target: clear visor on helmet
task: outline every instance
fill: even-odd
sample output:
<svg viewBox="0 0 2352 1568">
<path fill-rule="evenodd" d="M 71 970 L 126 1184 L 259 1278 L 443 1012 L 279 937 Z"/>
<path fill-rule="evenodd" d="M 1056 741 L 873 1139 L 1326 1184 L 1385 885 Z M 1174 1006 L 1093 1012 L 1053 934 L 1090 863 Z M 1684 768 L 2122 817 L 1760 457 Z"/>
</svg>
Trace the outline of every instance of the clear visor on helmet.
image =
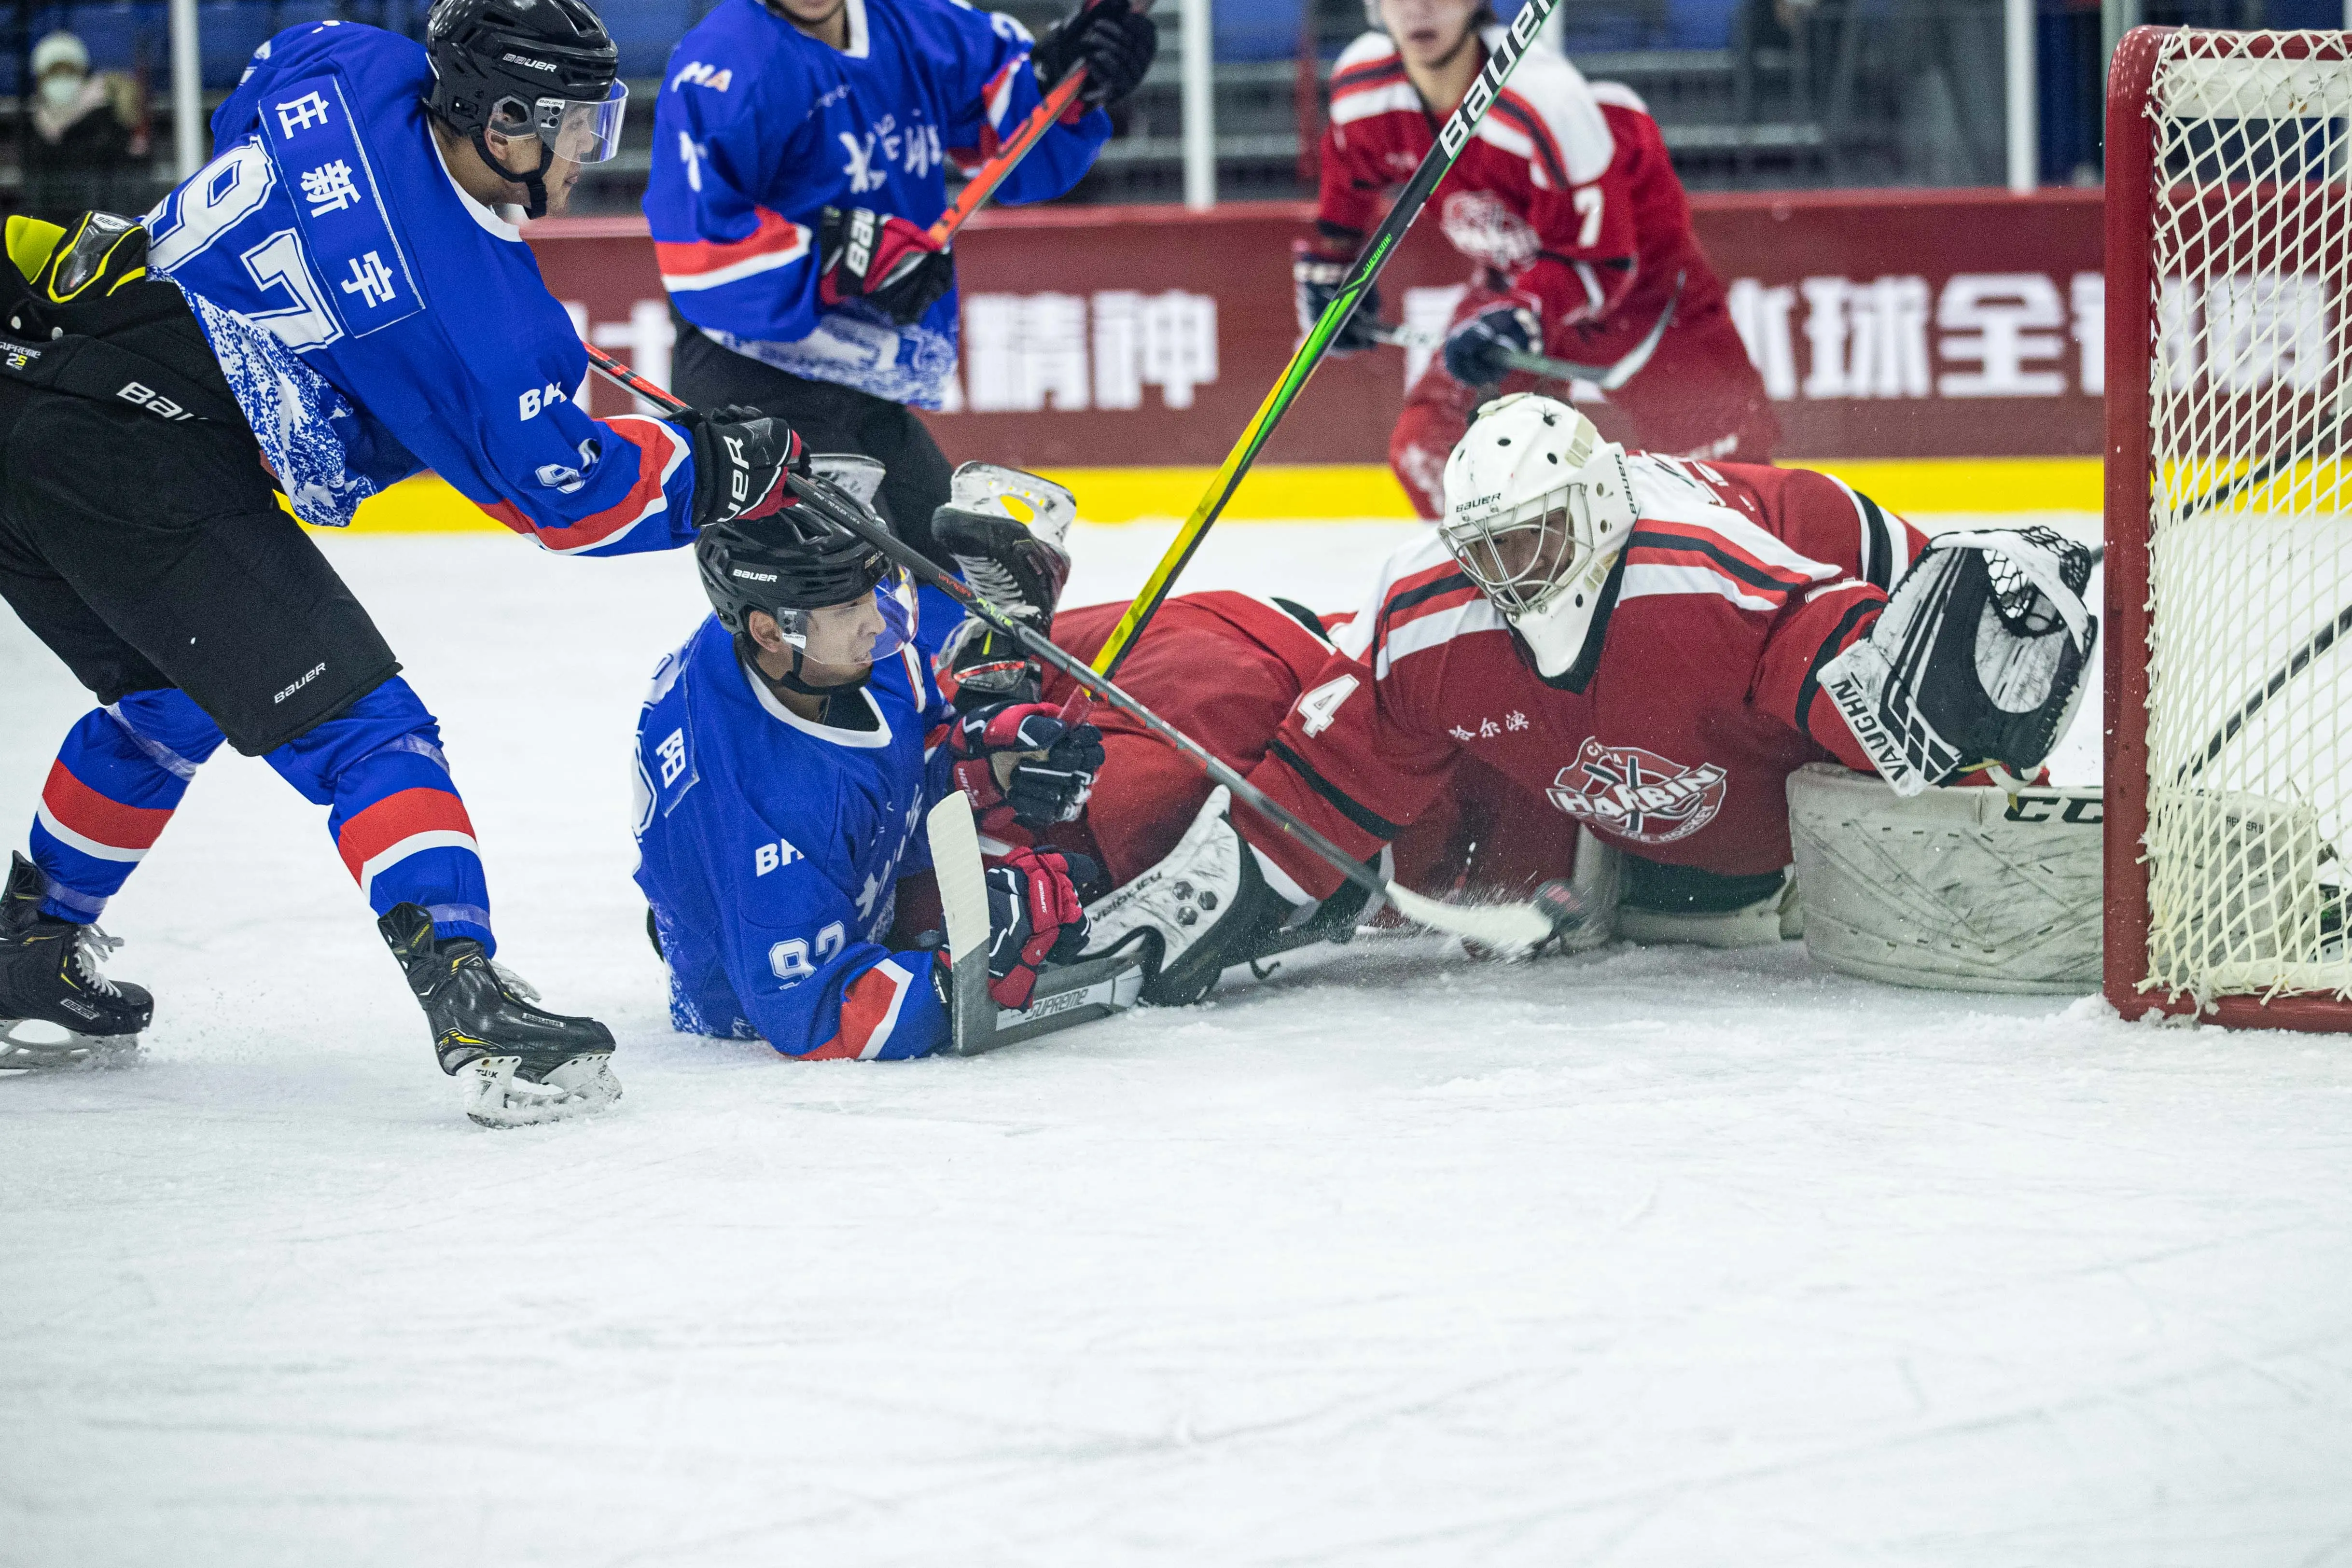
<svg viewBox="0 0 2352 1568">
<path fill-rule="evenodd" d="M 1498 608 L 1514 616 L 1539 610 L 1570 578 L 1578 563 L 1577 530 L 1571 507 L 1581 501 L 1580 491 L 1570 486 L 1520 507 L 1505 518 L 1445 523 L 1443 531 L 1447 547 L 1464 571 Z"/>
<path fill-rule="evenodd" d="M 614 80 L 603 100 L 584 100 L 549 97 L 535 100 L 533 123 L 539 138 L 560 158 L 583 164 L 609 161 L 618 152 L 627 103 L 627 89 L 622 81 Z"/>
<path fill-rule="evenodd" d="M 877 663 L 912 643 L 917 626 L 917 602 L 912 586 L 903 570 L 894 566 L 866 597 L 841 604 L 814 609 L 782 608 L 772 613 L 784 641 L 802 651 L 805 662 L 836 668 L 853 668 Z"/>
</svg>

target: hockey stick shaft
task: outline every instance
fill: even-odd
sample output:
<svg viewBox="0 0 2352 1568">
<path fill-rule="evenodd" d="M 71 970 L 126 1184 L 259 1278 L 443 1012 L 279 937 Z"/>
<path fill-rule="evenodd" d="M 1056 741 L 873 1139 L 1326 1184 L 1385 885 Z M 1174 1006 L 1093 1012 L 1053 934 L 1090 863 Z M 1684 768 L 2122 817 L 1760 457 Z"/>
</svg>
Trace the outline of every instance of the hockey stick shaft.
<svg viewBox="0 0 2352 1568">
<path fill-rule="evenodd" d="M 1229 501 L 1271 434 L 1302 391 L 1342 325 L 1349 319 L 1492 105 L 1560 0 L 1527 0 L 1463 100 L 1441 126 L 1434 142 L 1354 262 L 1349 272 L 1257 409 L 1202 497 L 1093 661 L 1099 672 L 1113 675 Z"/>
<path fill-rule="evenodd" d="M 1552 935 L 1555 922 L 1528 904 L 1469 908 L 1449 905 L 1398 886 L 1364 865 L 1190 737 L 1161 718 L 1100 673 L 902 542 L 881 525 L 833 504 L 829 497 L 797 476 L 787 475 L 787 486 L 800 502 L 861 538 L 911 573 L 1008 635 L 1031 654 L 1066 675 L 1086 694 L 1137 721 L 1203 768 L 1208 776 L 1355 883 L 1390 902 L 1417 923 L 1504 950 L 1533 946 Z M 591 344 L 585 346 L 591 367 L 674 416 L 691 413 L 689 406 Z"/>
<path fill-rule="evenodd" d="M 929 238 L 941 246 L 985 204 L 1003 181 L 1076 101 L 1087 78 L 1087 67 L 1077 64 L 1045 98 L 994 156 L 973 173 L 950 206 L 929 229 Z M 1092 10 L 1106 0 L 1091 0 L 1082 10 Z M 1149 11 L 1148 0 L 1139 9 Z"/>
<path fill-rule="evenodd" d="M 929 237 L 935 245 L 943 246 L 982 206 L 997 188 L 1076 99 L 1086 82 L 1087 69 L 1083 65 L 1074 68 L 1036 107 L 997 154 L 974 172 L 952 204 L 929 229 Z"/>
</svg>

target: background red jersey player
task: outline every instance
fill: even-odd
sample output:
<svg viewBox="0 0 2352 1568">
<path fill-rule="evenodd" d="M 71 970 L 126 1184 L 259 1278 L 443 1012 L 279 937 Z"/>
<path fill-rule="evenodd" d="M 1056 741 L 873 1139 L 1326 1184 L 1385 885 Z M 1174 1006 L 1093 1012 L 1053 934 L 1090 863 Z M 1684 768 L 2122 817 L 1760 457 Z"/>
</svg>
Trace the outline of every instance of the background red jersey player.
<svg viewBox="0 0 2352 1568">
<path fill-rule="evenodd" d="M 1657 127 L 1636 95 L 1616 84 L 1589 84 L 1564 57 L 1538 47 L 1523 60 L 1433 197 L 1444 234 L 1476 268 L 1441 357 L 1413 384 L 1391 443 L 1391 462 L 1423 517 L 1439 515 L 1444 464 L 1481 401 L 1536 383 L 1505 369 L 1496 354 L 1505 349 L 1538 351 L 1585 364 L 1612 365 L 1633 351 L 1672 306 L 1672 319 L 1642 369 L 1611 396 L 1628 441 L 1650 451 L 1752 462 L 1769 461 L 1780 428 L 1726 308 L 1724 287 L 1693 238 L 1689 209 Z M 1320 316 L 1393 185 L 1405 180 L 1433 144 L 1434 127 L 1458 104 L 1482 68 L 1499 26 L 1483 0 L 1366 0 L 1373 27 L 1344 51 L 1335 68 L 1314 237 L 1297 245 L 1294 273 L 1303 326 Z M 1372 346 L 1379 303 L 1374 297 L 1358 310 L 1330 349 L 1340 355 Z"/>
</svg>

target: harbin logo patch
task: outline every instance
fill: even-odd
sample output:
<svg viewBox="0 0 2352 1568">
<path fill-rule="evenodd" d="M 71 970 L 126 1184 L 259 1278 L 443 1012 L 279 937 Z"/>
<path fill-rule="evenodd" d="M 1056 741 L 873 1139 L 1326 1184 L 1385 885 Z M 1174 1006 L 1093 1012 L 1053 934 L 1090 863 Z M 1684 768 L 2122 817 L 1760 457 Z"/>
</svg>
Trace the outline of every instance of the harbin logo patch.
<svg viewBox="0 0 2352 1568">
<path fill-rule="evenodd" d="M 1541 238 L 1530 224 L 1493 193 L 1485 192 L 1457 192 L 1448 194 L 1441 209 L 1440 226 L 1453 245 L 1465 255 L 1505 271 L 1514 271 L 1534 260 L 1541 249 Z"/>
<path fill-rule="evenodd" d="M 1559 810 L 1597 829 L 1639 842 L 1664 844 L 1681 840 L 1706 826 L 1719 812 L 1727 789 L 1725 770 L 1710 763 L 1690 768 L 1640 747 L 1606 746 L 1589 737 L 1574 762 L 1560 770 L 1547 793 Z"/>
</svg>

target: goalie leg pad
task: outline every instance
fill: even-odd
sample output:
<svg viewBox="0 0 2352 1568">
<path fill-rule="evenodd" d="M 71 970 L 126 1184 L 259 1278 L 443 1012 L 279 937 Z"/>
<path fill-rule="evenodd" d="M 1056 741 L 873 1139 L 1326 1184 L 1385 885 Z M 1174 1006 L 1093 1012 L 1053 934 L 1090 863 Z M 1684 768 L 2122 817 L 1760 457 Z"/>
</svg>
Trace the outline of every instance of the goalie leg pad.
<svg viewBox="0 0 2352 1568">
<path fill-rule="evenodd" d="M 2013 792 L 1985 787 L 1937 789 L 1899 800 L 1864 773 L 1812 763 L 1791 774 L 1786 785 L 1797 876 L 1807 907 L 1804 938 L 1811 957 L 1832 969 L 1875 980 L 1927 988 L 2079 995 L 2098 987 L 2102 951 L 2103 798 L 2100 787 L 2032 787 Z"/>
<path fill-rule="evenodd" d="M 2055 746 L 2074 716 L 2098 624 L 2082 600 L 2092 565 L 2090 550 L 2045 528 L 1940 535 L 1905 576 L 1871 633 L 1822 666 L 1822 687 L 1888 785 L 1906 798 L 1994 762 L 2021 776 L 2031 775 Z"/>
<path fill-rule="evenodd" d="M 1158 1005 L 1183 1006 L 1205 997 L 1225 967 L 1257 956 L 1267 933 L 1291 913 L 1287 902 L 1267 886 L 1252 852 L 1229 818 L 1230 790 L 1221 786 L 1213 791 L 1181 840 L 1160 862 L 1087 908 L 1093 953 L 1114 951 L 1140 929 L 1158 952 L 1152 978 L 1144 989 L 1144 999 Z"/>
</svg>

